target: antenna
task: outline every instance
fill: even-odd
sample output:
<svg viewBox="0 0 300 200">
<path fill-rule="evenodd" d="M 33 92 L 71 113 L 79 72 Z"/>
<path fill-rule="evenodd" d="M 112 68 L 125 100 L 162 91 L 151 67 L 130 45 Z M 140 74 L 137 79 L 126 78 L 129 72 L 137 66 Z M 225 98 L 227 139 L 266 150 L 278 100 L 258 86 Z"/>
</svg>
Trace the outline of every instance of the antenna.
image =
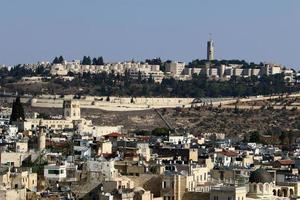
<svg viewBox="0 0 300 200">
<path fill-rule="evenodd" d="M 209 33 L 209 41 L 212 41 L 212 33 Z"/>
</svg>

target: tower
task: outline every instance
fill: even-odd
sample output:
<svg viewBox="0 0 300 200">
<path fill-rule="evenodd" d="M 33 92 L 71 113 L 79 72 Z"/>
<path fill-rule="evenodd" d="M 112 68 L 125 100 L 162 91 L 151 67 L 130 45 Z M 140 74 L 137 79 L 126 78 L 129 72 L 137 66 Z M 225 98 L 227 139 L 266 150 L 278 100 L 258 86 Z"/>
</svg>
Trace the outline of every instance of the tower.
<svg viewBox="0 0 300 200">
<path fill-rule="evenodd" d="M 46 147 L 46 134 L 44 130 L 44 127 L 42 125 L 42 120 L 40 120 L 39 127 L 38 142 L 38 149 L 39 151 L 43 151 Z"/>
<path fill-rule="evenodd" d="M 67 100 L 66 99 L 63 103 L 63 107 L 64 117 L 65 119 L 78 120 L 81 118 L 80 109 L 80 105 L 79 101 Z"/>
<path fill-rule="evenodd" d="M 207 43 L 207 60 L 210 61 L 214 60 L 214 42 L 211 37 L 211 33 L 210 36 L 210 37 Z"/>
</svg>

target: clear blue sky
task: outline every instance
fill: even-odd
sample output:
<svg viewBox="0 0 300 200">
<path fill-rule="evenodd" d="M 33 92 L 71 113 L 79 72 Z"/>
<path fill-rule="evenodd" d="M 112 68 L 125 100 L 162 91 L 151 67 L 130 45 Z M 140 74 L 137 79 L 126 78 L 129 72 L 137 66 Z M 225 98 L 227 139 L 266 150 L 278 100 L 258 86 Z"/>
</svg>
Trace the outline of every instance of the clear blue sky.
<svg viewBox="0 0 300 200">
<path fill-rule="evenodd" d="M 52 60 L 54 56 L 61 55 L 68 59 L 81 59 L 83 55 L 98 56 L 103 56 L 105 61 L 140 60 L 157 57 L 188 62 L 193 59 L 206 57 L 205 48 L 209 33 L 212 33 L 215 42 L 217 59 L 244 59 L 248 61 L 271 61 L 300 69 L 300 0 L 294 0 L 173 0 L 46 0 L 2 0 L 0 4 L 0 64 L 32 63 L 41 60 Z"/>
</svg>

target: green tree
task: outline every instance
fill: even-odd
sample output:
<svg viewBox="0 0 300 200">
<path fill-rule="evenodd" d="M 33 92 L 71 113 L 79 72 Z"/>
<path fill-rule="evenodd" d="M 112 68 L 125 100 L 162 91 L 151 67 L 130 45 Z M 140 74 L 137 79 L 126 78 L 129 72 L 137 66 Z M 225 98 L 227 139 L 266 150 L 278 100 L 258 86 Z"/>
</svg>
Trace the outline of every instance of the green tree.
<svg viewBox="0 0 300 200">
<path fill-rule="evenodd" d="M 140 70 L 138 73 L 138 83 L 140 84 L 142 81 L 142 76 Z"/>
<path fill-rule="evenodd" d="M 89 56 L 84 56 L 82 61 L 81 64 L 84 65 L 91 65 L 92 63 L 91 57 Z"/>
<path fill-rule="evenodd" d="M 98 65 L 98 63 L 97 58 L 93 58 L 92 64 L 94 65 Z"/>
<path fill-rule="evenodd" d="M 260 135 L 258 131 L 256 131 L 252 133 L 249 140 L 251 142 L 259 143 L 260 141 Z"/>
<path fill-rule="evenodd" d="M 98 65 L 104 65 L 104 61 L 102 56 L 100 57 L 98 57 L 97 62 Z"/>
<path fill-rule="evenodd" d="M 60 63 L 63 63 L 64 61 L 63 55 L 62 57 L 61 55 L 58 59 L 59 64 Z"/>
<path fill-rule="evenodd" d="M 153 130 L 152 131 L 152 135 L 157 136 L 168 136 L 170 131 L 168 128 L 163 127 L 161 128 L 156 128 Z"/>
<path fill-rule="evenodd" d="M 59 60 L 56 56 L 52 62 L 54 64 L 60 63 L 59 62 Z"/>
<path fill-rule="evenodd" d="M 13 103 L 12 110 L 12 112 L 10 118 L 10 124 L 15 121 L 24 121 L 25 119 L 25 115 L 24 110 L 22 104 L 20 100 L 20 99 L 19 95 Z"/>
</svg>

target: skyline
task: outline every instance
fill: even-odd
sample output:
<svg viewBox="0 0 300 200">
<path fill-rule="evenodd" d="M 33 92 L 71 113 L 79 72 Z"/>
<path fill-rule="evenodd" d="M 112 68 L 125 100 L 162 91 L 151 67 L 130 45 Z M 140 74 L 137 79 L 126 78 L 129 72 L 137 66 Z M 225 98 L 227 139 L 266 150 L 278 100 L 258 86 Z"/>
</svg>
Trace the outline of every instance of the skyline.
<svg viewBox="0 0 300 200">
<path fill-rule="evenodd" d="M 193 60 L 206 58 L 206 42 L 209 38 L 210 32 L 215 43 L 215 59 L 243 59 L 249 62 L 273 62 L 300 70 L 300 58 L 298 54 L 300 47 L 297 37 L 300 33 L 300 28 L 295 25 L 300 23 L 300 13 L 297 12 L 300 2 L 292 0 L 288 3 L 277 0 L 242 2 L 235 0 L 225 1 L 200 1 L 192 0 L 188 3 L 177 0 L 160 2 L 156 0 L 150 2 L 134 0 L 125 2 L 112 1 L 108 2 L 92 0 L 87 3 L 79 0 L 68 0 L 61 2 L 57 0 L 42 3 L 37 0 L 30 0 L 25 2 L 10 1 L 4 2 L 0 9 L 0 24 L 2 28 L 0 34 L 0 64 L 14 65 L 20 63 L 32 63 L 45 60 L 51 61 L 56 56 L 63 55 L 67 60 L 80 59 L 85 55 L 92 56 L 102 56 L 106 62 L 113 62 L 133 59 L 138 60 L 159 57 L 164 60 L 168 59 L 188 62 Z"/>
</svg>

